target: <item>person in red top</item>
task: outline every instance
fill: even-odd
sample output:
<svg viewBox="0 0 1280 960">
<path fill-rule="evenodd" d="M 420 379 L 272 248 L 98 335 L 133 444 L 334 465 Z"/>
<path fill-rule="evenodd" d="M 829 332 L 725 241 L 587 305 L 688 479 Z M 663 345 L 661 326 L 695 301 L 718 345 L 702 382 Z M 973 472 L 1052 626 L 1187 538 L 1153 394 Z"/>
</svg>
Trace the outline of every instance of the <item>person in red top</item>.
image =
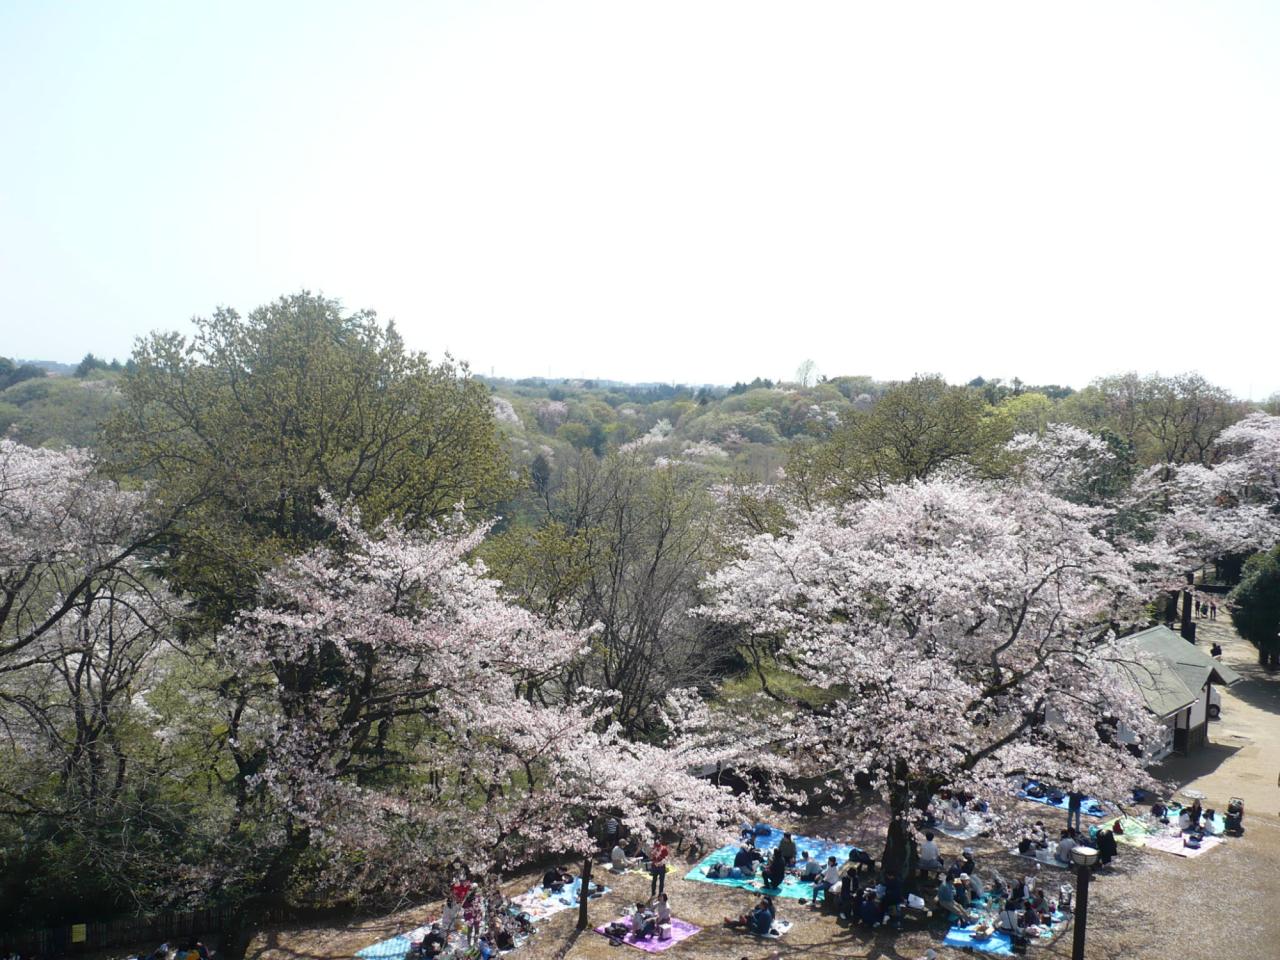
<svg viewBox="0 0 1280 960">
<path fill-rule="evenodd" d="M 651 898 L 665 891 L 665 878 L 668 866 L 667 862 L 670 854 L 669 848 L 659 839 L 655 842 L 651 854 Z"/>
</svg>

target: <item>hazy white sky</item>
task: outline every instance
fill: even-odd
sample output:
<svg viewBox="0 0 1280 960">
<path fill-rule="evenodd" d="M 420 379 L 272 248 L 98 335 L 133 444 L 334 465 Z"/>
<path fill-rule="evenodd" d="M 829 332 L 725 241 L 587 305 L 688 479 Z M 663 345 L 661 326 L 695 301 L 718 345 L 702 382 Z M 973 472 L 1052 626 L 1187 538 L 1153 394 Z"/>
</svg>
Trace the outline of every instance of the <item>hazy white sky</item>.
<svg viewBox="0 0 1280 960">
<path fill-rule="evenodd" d="M 789 375 L 808 356 L 827 374 L 998 376 L 1081 384 L 1104 372 L 1196 369 L 1245 396 L 1280 391 L 1280 3 L 1213 2 L 809 3 L 590 2 L 578 3 L 57 3 L 5 0 L 0 18 L 0 354 L 73 360 L 87 351 L 124 357 L 134 336 L 228 304 L 243 310 L 304 286 L 396 320 L 410 345 L 437 354 L 447 348 L 485 373 L 714 382 Z"/>
</svg>

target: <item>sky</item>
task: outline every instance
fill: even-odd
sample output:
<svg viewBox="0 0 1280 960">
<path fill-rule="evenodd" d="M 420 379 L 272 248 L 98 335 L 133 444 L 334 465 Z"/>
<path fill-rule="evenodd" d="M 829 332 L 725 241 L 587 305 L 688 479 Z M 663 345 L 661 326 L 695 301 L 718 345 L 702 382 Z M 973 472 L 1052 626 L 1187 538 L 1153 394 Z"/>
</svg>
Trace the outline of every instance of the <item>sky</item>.
<svg viewBox="0 0 1280 960">
<path fill-rule="evenodd" d="M 1108 373 L 1198 371 L 1247 399 L 1280 389 L 1280 4 L 1233 2 L 914 3 L 590 2 L 581 3 L 71 2 L 0 2 L 0 355 L 59 360 L 127 355 L 134 338 L 228 305 L 244 312 L 285 293 L 309 288 L 394 320 L 409 345 L 437 356 L 447 350 L 484 374 L 712 383 L 791 376 L 806 358 L 823 374 L 986 376 L 1079 386 Z"/>
</svg>

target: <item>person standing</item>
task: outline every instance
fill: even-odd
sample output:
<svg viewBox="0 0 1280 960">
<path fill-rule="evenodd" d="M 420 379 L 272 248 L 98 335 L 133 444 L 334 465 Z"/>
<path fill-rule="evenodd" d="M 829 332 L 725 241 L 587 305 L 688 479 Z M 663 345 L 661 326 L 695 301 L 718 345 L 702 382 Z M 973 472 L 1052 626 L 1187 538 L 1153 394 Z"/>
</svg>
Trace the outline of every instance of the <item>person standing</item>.
<svg viewBox="0 0 1280 960">
<path fill-rule="evenodd" d="M 669 849 L 662 840 L 658 839 L 655 843 L 652 850 L 650 871 L 651 875 L 651 898 L 665 891 L 665 878 L 668 867 Z"/>
<path fill-rule="evenodd" d="M 1082 828 L 1082 806 L 1084 798 L 1083 794 L 1074 790 L 1069 793 L 1068 802 L 1068 829 L 1079 832 Z"/>
</svg>

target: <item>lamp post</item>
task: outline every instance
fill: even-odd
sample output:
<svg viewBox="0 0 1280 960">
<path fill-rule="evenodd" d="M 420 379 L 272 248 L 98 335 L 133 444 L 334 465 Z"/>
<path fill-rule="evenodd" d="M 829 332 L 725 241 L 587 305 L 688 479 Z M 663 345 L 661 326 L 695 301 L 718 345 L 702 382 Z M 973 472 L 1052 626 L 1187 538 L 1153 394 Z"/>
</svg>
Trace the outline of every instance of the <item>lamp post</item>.
<svg viewBox="0 0 1280 960">
<path fill-rule="evenodd" d="M 1072 960 L 1084 960 L 1084 954 L 1086 930 L 1089 882 L 1093 866 L 1098 862 L 1099 854 L 1095 848 L 1077 845 L 1072 850 L 1072 858 L 1076 866 L 1077 877 L 1073 940 Z"/>
</svg>

